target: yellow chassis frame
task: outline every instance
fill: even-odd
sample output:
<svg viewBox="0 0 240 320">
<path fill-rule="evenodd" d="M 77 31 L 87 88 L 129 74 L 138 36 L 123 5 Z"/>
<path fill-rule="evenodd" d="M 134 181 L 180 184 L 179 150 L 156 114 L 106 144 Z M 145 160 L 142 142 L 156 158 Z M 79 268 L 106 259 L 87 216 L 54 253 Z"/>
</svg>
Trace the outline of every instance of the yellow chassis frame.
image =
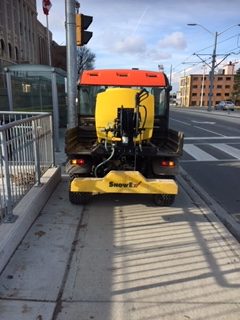
<svg viewBox="0 0 240 320">
<path fill-rule="evenodd" d="M 178 187 L 176 183 L 173 179 L 146 179 L 140 172 L 136 171 L 110 171 L 105 177 L 101 178 L 92 178 L 88 177 L 80 178 L 75 178 L 71 181 L 70 188 L 70 192 L 88 192 L 93 194 L 104 193 L 115 193 L 148 194 L 167 194 L 176 195 L 178 192 Z"/>
</svg>

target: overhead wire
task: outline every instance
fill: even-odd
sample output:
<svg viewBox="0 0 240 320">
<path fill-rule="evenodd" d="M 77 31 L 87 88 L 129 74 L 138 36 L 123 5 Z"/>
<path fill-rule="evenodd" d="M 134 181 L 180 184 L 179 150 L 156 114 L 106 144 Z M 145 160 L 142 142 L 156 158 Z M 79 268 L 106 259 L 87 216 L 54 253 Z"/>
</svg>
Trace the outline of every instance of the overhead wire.
<svg viewBox="0 0 240 320">
<path fill-rule="evenodd" d="M 184 64 L 189 63 L 188 60 L 194 56 L 195 56 L 196 53 L 199 53 L 213 47 L 213 45 L 211 45 L 196 51 L 192 54 L 191 55 L 186 57 L 183 62 L 180 63 L 175 66 L 172 67 L 172 70 L 176 70 L 173 74 L 182 72 L 187 69 L 186 68 L 180 69 L 182 70 L 177 71 L 176 69 Z M 221 44 L 230 40 L 236 37 L 237 37 L 237 47 L 228 51 L 228 53 L 236 55 L 240 54 L 240 52 L 233 52 L 233 50 L 239 49 L 240 45 L 239 44 L 240 35 L 239 33 L 224 39 L 218 42 L 218 44 Z M 195 61 L 197 62 L 190 63 L 190 67 L 197 66 L 204 63 L 203 61 L 198 61 L 200 62 Z M 209 57 L 209 58 L 204 61 L 212 60 L 211 59 L 211 57 Z"/>
</svg>

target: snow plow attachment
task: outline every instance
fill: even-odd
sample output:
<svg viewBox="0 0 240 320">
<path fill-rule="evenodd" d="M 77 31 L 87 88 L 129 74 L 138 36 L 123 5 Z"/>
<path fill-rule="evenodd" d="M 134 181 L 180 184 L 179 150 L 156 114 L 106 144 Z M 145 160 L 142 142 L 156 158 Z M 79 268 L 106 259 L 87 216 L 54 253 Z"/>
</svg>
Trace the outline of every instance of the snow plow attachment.
<svg viewBox="0 0 240 320">
<path fill-rule="evenodd" d="M 88 192 L 93 194 L 102 193 L 120 193 L 159 194 L 172 194 L 176 195 L 178 192 L 178 187 L 176 183 L 173 179 L 146 179 L 140 172 L 136 171 L 110 171 L 105 177 L 101 178 L 76 178 L 71 181 L 70 192 Z"/>
</svg>

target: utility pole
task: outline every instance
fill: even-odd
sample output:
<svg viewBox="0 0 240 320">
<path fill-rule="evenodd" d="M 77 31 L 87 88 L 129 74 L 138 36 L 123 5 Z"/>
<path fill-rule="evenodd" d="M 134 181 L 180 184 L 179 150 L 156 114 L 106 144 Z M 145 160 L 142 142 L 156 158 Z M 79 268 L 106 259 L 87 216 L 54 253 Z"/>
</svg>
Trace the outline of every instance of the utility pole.
<svg viewBox="0 0 240 320">
<path fill-rule="evenodd" d="M 211 111 L 212 109 L 212 99 L 213 95 L 214 79 L 214 75 L 216 59 L 216 52 L 217 42 L 218 32 L 215 32 L 214 43 L 213 51 L 212 55 L 212 59 L 210 75 L 209 76 L 210 84 L 208 100 L 208 109 L 206 110 Z"/>
<path fill-rule="evenodd" d="M 203 105 L 203 95 L 204 91 L 205 77 L 205 63 L 203 66 L 203 74 L 201 86 L 201 92 L 200 107 L 204 106 Z"/>
<path fill-rule="evenodd" d="M 48 15 L 46 15 L 46 21 L 47 29 L 47 33 L 48 49 L 48 54 L 49 62 L 49 66 L 52 66 L 51 50 L 50 36 L 49 25 L 48 19 Z"/>
<path fill-rule="evenodd" d="M 172 65 L 171 63 L 170 70 L 169 79 L 169 83 L 171 86 L 172 78 Z"/>
<path fill-rule="evenodd" d="M 231 54 L 231 53 L 226 54 L 224 58 L 216 65 L 216 56 L 217 40 L 218 36 L 219 36 L 227 31 L 232 28 L 236 26 L 240 26 L 240 24 L 236 24 L 229 27 L 223 31 L 221 32 L 216 32 L 214 33 L 207 29 L 207 28 L 200 24 L 194 23 L 189 23 L 186 25 L 191 26 L 198 26 L 214 36 L 214 41 L 212 57 L 211 65 L 210 65 L 205 61 L 201 58 L 199 54 L 194 53 L 194 55 L 197 55 L 200 59 L 201 60 L 210 67 L 209 79 L 210 83 L 209 93 L 208 100 L 208 109 L 206 110 L 211 111 L 212 109 L 212 101 L 214 82 L 214 74 L 215 68 Z"/>
<path fill-rule="evenodd" d="M 49 12 L 52 6 L 52 4 L 50 0 L 43 0 L 42 3 L 43 8 L 43 12 L 46 16 L 47 33 L 48 48 L 48 52 L 49 66 L 52 66 L 51 48 L 50 38 L 50 35 L 48 19 Z"/>
<path fill-rule="evenodd" d="M 77 87 L 76 83 L 77 79 L 77 61 L 76 38 L 76 29 L 75 12 L 76 4 L 75 0 L 65 0 L 66 22 L 66 38 L 67 60 L 67 84 L 68 118 L 68 128 L 72 128 L 76 126 L 77 113 L 76 106 Z"/>
</svg>

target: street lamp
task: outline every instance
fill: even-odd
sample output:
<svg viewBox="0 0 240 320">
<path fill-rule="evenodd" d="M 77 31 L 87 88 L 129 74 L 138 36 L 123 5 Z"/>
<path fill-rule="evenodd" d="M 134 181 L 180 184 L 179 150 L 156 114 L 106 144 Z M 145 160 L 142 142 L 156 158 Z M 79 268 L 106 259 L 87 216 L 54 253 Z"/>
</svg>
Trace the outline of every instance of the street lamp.
<svg viewBox="0 0 240 320">
<path fill-rule="evenodd" d="M 216 60 L 216 56 L 217 40 L 218 36 L 227 31 L 233 27 L 238 26 L 240 26 L 240 24 L 236 24 L 229 27 L 221 32 L 215 32 L 215 33 L 211 31 L 202 25 L 201 24 L 193 23 L 189 23 L 188 26 L 198 26 L 214 36 L 214 42 L 213 49 L 211 66 L 211 70 L 209 76 L 210 86 L 209 90 L 208 105 L 208 109 L 206 110 L 211 111 L 212 109 L 212 99 L 213 93 L 214 77 L 214 73 Z"/>
</svg>

